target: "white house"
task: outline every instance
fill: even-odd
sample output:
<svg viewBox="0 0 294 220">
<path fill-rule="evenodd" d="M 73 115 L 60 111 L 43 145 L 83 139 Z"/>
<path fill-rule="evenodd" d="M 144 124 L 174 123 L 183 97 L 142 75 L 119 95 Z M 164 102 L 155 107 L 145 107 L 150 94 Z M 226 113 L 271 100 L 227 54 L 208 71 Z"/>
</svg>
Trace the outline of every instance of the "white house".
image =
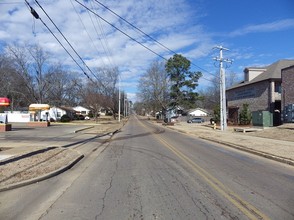
<svg viewBox="0 0 294 220">
<path fill-rule="evenodd" d="M 73 117 L 76 112 L 73 108 L 69 107 L 52 107 L 48 110 L 45 110 L 41 112 L 41 120 L 44 120 L 44 122 L 47 118 L 47 113 L 48 115 L 48 120 L 54 119 L 52 120 L 56 121 L 60 120 L 63 115 L 67 115 L 71 117 Z"/>
<path fill-rule="evenodd" d="M 86 107 L 78 106 L 73 108 L 77 113 L 78 114 L 80 114 L 86 116 L 89 114 L 90 110 L 91 109 L 84 108 Z"/>
<path fill-rule="evenodd" d="M 196 109 L 189 111 L 188 114 L 190 116 L 200 117 L 204 117 L 208 116 L 209 113 L 205 110 L 200 108 L 196 108 Z"/>
</svg>

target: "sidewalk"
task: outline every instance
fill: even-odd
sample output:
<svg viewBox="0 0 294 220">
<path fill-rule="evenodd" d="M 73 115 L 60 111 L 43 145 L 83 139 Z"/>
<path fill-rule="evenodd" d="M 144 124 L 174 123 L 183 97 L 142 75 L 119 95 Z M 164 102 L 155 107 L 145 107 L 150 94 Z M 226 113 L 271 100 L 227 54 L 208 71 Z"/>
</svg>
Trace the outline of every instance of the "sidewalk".
<svg viewBox="0 0 294 220">
<path fill-rule="evenodd" d="M 188 134 L 193 135 L 200 138 L 222 144 L 241 150 L 261 156 L 277 161 L 288 164 L 294 166 L 294 141 L 289 141 L 289 135 L 294 138 L 294 124 L 287 127 L 285 126 L 282 128 L 269 128 L 270 130 L 266 130 L 260 129 L 260 131 L 248 132 L 244 133 L 240 132 L 235 132 L 233 127 L 229 127 L 226 131 L 221 131 L 218 127 L 215 131 L 211 125 L 205 124 L 189 124 L 185 122 L 181 122 L 176 124 L 173 126 L 165 126 L 160 123 L 157 123 L 158 125 L 166 127 L 170 129 L 182 132 Z M 279 136 L 278 139 L 288 139 L 286 140 L 281 140 L 273 139 L 278 132 Z M 257 137 L 263 133 L 261 132 L 265 132 L 265 137 Z M 282 135 L 285 133 L 286 135 Z"/>
</svg>

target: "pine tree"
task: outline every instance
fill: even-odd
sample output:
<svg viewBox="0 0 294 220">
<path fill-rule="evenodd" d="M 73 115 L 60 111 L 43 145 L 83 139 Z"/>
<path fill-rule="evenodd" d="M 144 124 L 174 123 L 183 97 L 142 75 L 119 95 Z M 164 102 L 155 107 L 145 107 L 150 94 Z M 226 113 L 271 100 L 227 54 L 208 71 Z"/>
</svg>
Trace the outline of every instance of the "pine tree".
<svg viewBox="0 0 294 220">
<path fill-rule="evenodd" d="M 167 74 L 170 78 L 171 86 L 171 90 L 170 95 L 171 101 L 170 105 L 173 107 L 177 106 L 181 106 L 185 108 L 191 108 L 195 107 L 196 102 L 199 98 L 199 94 L 195 90 L 198 85 L 198 81 L 202 74 L 201 72 L 194 72 L 190 71 L 190 67 L 191 63 L 188 59 L 178 54 L 176 54 L 168 60 L 165 66 Z"/>
<path fill-rule="evenodd" d="M 251 111 L 250 113 L 248 106 L 249 108 L 249 104 L 243 104 L 243 107 L 239 115 L 239 121 L 241 125 L 246 125 L 250 124 L 252 116 L 251 115 Z"/>
</svg>

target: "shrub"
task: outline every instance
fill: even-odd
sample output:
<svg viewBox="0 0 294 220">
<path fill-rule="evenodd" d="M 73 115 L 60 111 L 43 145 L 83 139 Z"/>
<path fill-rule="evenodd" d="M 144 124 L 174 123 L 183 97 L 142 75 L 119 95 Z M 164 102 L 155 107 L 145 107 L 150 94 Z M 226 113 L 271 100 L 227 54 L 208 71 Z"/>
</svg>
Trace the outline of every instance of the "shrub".
<svg viewBox="0 0 294 220">
<path fill-rule="evenodd" d="M 71 120 L 69 116 L 67 115 L 62 115 L 61 119 L 59 120 L 62 122 L 69 122 Z"/>
<path fill-rule="evenodd" d="M 239 115 L 239 123 L 242 125 L 246 125 L 250 124 L 252 116 L 251 115 L 251 111 L 250 113 L 248 106 L 249 108 L 249 104 L 243 104 L 243 107 Z"/>
<path fill-rule="evenodd" d="M 213 112 L 214 112 L 214 116 L 211 121 L 215 121 L 213 122 L 218 123 L 220 122 L 220 107 L 218 104 L 216 107 L 215 105 Z"/>
</svg>

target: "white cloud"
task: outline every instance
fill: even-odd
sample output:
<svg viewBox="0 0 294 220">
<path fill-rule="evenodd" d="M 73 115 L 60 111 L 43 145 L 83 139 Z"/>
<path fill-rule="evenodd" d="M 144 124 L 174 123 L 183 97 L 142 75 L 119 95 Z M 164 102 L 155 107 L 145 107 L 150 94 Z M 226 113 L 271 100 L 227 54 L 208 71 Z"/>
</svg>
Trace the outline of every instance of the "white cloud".
<svg viewBox="0 0 294 220">
<path fill-rule="evenodd" d="M 238 29 L 230 33 L 229 32 L 229 36 L 234 37 L 248 34 L 252 33 L 263 32 L 272 32 L 284 30 L 289 29 L 293 29 L 294 27 L 294 19 L 283 19 L 285 20 L 281 20 L 268 23 L 251 25 Z"/>
<path fill-rule="evenodd" d="M 138 78 L 158 56 L 138 44 L 96 16 L 88 12 L 74 1 L 63 1 L 53 0 L 39 2 L 64 35 L 87 64 L 91 68 L 116 65 L 121 71 L 122 86 L 127 89 L 136 87 Z M 122 1 L 112 0 L 107 0 L 104 4 L 143 31 L 159 41 L 170 49 L 179 53 L 186 54 L 193 58 L 203 57 L 208 47 L 210 47 L 209 36 L 205 35 L 200 25 L 191 25 L 190 22 L 193 16 L 193 24 L 197 18 L 196 9 L 192 9 L 186 0 L 179 0 L 175 1 L 165 0 L 144 0 L 140 1 L 134 0 L 126 0 Z M 1 22 L 0 31 L 0 44 L 23 43 L 40 44 L 43 49 L 53 55 L 52 60 L 63 62 L 64 65 L 72 65 L 74 69 L 80 70 L 43 24 L 38 20 L 34 19 L 24 2 L 19 4 L 4 4 L 0 9 L 0 18 Z M 86 5 L 110 23 L 160 55 L 168 58 L 174 55 L 153 41 L 135 30 L 98 4 L 93 1 L 79 1 Z M 58 32 L 54 26 L 39 7 L 30 0 L 32 6 L 51 30 L 80 64 L 82 63 Z M 132 91 L 129 96 L 136 97 Z"/>
</svg>

